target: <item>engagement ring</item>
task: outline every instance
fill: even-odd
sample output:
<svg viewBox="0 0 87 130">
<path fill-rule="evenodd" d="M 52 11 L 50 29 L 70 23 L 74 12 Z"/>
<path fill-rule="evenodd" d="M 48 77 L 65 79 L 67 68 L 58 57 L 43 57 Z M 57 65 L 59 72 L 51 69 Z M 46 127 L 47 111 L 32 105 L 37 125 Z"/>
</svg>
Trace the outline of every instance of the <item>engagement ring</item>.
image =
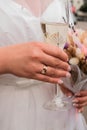
<svg viewBox="0 0 87 130">
<path fill-rule="evenodd" d="M 48 66 L 44 65 L 42 70 L 41 73 L 42 74 L 44 74 L 44 76 L 47 72 L 47 67 Z"/>
</svg>

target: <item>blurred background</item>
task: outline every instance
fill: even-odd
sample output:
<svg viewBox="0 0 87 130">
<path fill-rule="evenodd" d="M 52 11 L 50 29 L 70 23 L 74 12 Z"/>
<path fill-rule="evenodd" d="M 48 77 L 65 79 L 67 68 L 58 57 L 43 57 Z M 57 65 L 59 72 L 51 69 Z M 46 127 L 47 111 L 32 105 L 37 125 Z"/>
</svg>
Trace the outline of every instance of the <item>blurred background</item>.
<svg viewBox="0 0 87 130">
<path fill-rule="evenodd" d="M 73 17 L 74 22 L 77 27 L 82 28 L 87 30 L 87 0 L 70 0 L 71 6 L 71 10 Z"/>
</svg>

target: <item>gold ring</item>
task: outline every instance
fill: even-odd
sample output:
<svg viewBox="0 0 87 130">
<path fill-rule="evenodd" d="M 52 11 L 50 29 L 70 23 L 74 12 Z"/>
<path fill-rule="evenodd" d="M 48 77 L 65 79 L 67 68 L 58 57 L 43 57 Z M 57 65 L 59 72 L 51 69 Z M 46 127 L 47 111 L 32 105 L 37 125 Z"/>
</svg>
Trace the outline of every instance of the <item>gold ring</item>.
<svg viewBox="0 0 87 130">
<path fill-rule="evenodd" d="M 44 74 L 44 76 L 47 72 L 47 67 L 48 66 L 44 65 L 42 70 L 41 73 L 42 74 Z"/>
</svg>

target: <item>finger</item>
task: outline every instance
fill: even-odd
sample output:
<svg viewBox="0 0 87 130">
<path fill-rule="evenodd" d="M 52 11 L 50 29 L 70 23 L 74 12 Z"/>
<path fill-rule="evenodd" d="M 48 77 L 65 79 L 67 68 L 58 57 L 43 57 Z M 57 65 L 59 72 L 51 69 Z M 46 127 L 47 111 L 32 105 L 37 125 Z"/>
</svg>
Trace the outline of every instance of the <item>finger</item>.
<svg viewBox="0 0 87 130">
<path fill-rule="evenodd" d="M 35 79 L 42 81 L 52 83 L 56 83 L 54 84 L 60 83 L 60 84 L 64 82 L 59 78 L 53 78 L 49 76 L 40 74 L 36 74 L 34 78 Z"/>
<path fill-rule="evenodd" d="M 76 98 L 71 102 L 81 104 L 87 101 L 87 96 L 83 97 L 78 97 Z"/>
<path fill-rule="evenodd" d="M 57 58 L 59 58 L 64 61 L 68 61 L 68 57 L 67 54 L 61 49 L 57 47 L 59 46 L 56 46 L 48 44 L 44 45 L 43 43 L 43 48 L 42 48 L 45 53 L 49 55 L 53 56 Z"/>
<path fill-rule="evenodd" d="M 75 106 L 77 108 L 81 108 L 86 106 L 87 104 L 87 102 L 85 102 L 81 104 L 78 104 L 76 103 L 72 105 Z"/>
<path fill-rule="evenodd" d="M 62 77 L 60 78 L 65 77 L 70 77 L 71 76 L 70 73 L 67 72 L 63 70 L 50 67 L 51 66 L 47 66 L 46 76 L 52 77 L 54 78 L 58 78 Z M 42 68 L 43 70 L 44 65 L 42 65 L 38 72 L 39 73 L 41 74 Z"/>
<path fill-rule="evenodd" d="M 71 102 L 73 102 L 73 106 L 77 107 L 78 108 L 83 107 L 87 105 L 87 95 L 86 97 L 76 98 Z"/>
<path fill-rule="evenodd" d="M 48 71 L 47 71 L 46 75 L 52 77 L 57 78 L 62 77 L 60 78 L 65 77 L 70 77 L 71 76 L 70 73 L 67 72 L 59 69 L 51 68 L 53 67 L 48 67 Z"/>
<path fill-rule="evenodd" d="M 84 111 L 84 107 L 80 107 L 82 108 L 78 108 L 77 110 L 80 114 L 81 113 Z"/>
<path fill-rule="evenodd" d="M 85 91 L 80 91 L 80 92 L 75 94 L 75 96 L 81 96 L 79 97 L 86 96 L 87 96 L 87 90 L 83 90 Z"/>
<path fill-rule="evenodd" d="M 71 70 L 69 64 L 68 63 L 63 61 L 58 58 L 45 54 L 44 54 L 42 59 L 41 57 L 41 61 L 42 63 L 47 65 L 48 66 L 54 67 L 55 68 L 59 68 L 69 71 Z M 43 61 L 43 59 L 44 59 L 44 60 Z"/>
</svg>

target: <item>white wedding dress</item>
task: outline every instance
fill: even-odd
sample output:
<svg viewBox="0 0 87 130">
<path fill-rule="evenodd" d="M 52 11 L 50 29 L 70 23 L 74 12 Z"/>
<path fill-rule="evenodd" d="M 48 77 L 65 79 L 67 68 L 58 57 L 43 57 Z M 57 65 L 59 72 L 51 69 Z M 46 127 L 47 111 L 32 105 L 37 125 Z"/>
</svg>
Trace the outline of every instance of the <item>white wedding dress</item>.
<svg viewBox="0 0 87 130">
<path fill-rule="evenodd" d="M 0 76 L 0 130 L 86 130 L 86 126 L 84 127 L 85 123 L 84 119 L 81 114 L 76 114 L 75 109 L 72 108 L 72 110 L 63 112 L 61 111 L 52 111 L 46 110 L 43 108 L 43 104 L 49 100 L 54 96 L 54 85 L 33 80 L 21 78 L 8 74 L 6 74 Z M 41 41 L 43 40 L 42 35 L 42 33 L 39 22 L 39 19 L 34 16 L 29 9 L 24 8 L 21 4 L 16 3 L 15 1 L 9 0 L 0 0 L 0 46 L 5 46 L 14 44 L 18 43 L 22 44 L 21 43 L 33 41 Z"/>
</svg>

